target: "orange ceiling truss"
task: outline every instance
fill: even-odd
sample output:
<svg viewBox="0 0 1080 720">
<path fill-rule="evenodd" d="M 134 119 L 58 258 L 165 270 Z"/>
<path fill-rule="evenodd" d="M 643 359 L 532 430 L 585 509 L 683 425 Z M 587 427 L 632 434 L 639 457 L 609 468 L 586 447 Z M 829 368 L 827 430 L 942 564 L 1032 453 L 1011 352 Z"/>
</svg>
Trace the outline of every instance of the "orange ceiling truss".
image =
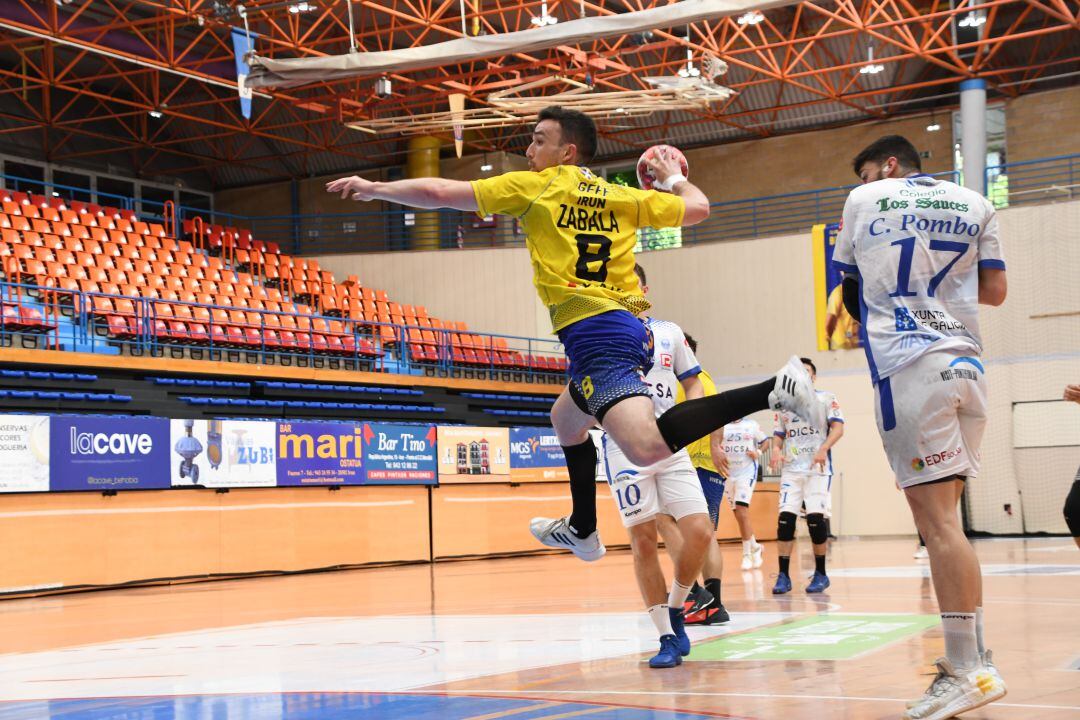
<svg viewBox="0 0 1080 720">
<path fill-rule="evenodd" d="M 674 75 L 687 64 L 687 49 L 697 63 L 706 52 L 722 59 L 731 69 L 722 82 L 738 94 L 707 109 L 655 114 L 646 121 L 601 126 L 606 139 L 629 154 L 678 127 L 726 128 L 752 138 L 789 130 L 777 124 L 801 112 L 808 118 L 843 112 L 847 118 L 883 118 L 903 111 L 920 98 L 954 91 L 959 80 L 981 76 L 997 91 L 1010 97 L 1028 91 L 1045 77 L 1080 70 L 1080 2 L 1071 0 L 813 0 L 767 10 L 758 24 L 742 24 L 733 16 L 666 31 L 596 40 L 586 45 L 511 55 L 390 75 L 394 94 L 385 98 L 375 95 L 373 78 L 353 79 L 282 91 L 257 91 L 250 120 L 242 117 L 236 95 L 230 27 L 244 27 L 238 3 L 203 0 L 0 0 L 0 140 L 33 137 L 50 160 L 93 162 L 95 157 L 126 152 L 144 172 L 203 173 L 216 185 L 234 181 L 217 177 L 224 167 L 249 171 L 251 180 L 306 176 L 338 168 L 394 164 L 400 160 L 401 138 L 355 132 L 344 124 L 445 111 L 448 92 L 465 93 L 471 107 L 482 108 L 489 94 L 555 74 L 611 91 L 646 89 L 645 76 Z M 274 58 L 348 53 L 350 42 L 347 0 L 313 0 L 313 12 L 294 13 L 283 0 L 258 0 L 242 3 L 258 54 Z M 460 0 L 358 0 L 352 3 L 355 44 L 361 52 L 430 45 L 463 36 Z M 465 32 L 499 33 L 527 28 L 540 11 L 540 1 L 465 0 Z M 550 0 L 548 14 L 563 19 L 649 8 L 669 0 Z M 520 127 L 473 131 L 465 139 L 474 151 L 522 150 Z M 974 11 L 986 19 L 978 38 L 958 43 L 953 21 Z M 864 75 L 868 43 L 884 73 Z"/>
</svg>

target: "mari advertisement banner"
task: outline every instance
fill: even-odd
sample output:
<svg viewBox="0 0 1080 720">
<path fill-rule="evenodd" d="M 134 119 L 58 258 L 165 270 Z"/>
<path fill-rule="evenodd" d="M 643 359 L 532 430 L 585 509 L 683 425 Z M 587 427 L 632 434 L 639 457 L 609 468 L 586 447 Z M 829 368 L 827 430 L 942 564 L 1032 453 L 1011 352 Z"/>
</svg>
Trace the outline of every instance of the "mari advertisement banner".
<svg viewBox="0 0 1080 720">
<path fill-rule="evenodd" d="M 363 435 L 366 468 L 365 483 L 370 484 L 436 484 L 438 471 L 436 451 L 437 432 L 435 426 L 409 425 L 386 423 L 364 423 Z"/>
<path fill-rule="evenodd" d="M 509 481 L 510 470 L 509 459 L 509 428 L 469 427 L 447 427 L 439 426 L 437 431 L 439 484 Z"/>
<path fill-rule="evenodd" d="M 815 298 L 818 350 L 842 350 L 860 348 L 859 325 L 844 307 L 842 298 L 841 273 L 832 266 L 832 258 L 840 224 L 813 225 L 812 232 Z"/>
<path fill-rule="evenodd" d="M 169 462 L 169 422 L 166 418 L 148 417 L 57 416 L 50 419 L 50 489 L 54 491 L 141 489 L 163 489 L 171 487 L 165 469 Z"/>
<path fill-rule="evenodd" d="M 171 446 L 173 450 L 170 475 L 172 486 L 233 487 L 275 487 L 277 480 L 276 457 L 277 425 L 275 421 L 221 420 L 186 420 L 172 419 L 171 424 Z"/>
<path fill-rule="evenodd" d="M 49 490 L 50 417 L 26 415 L 0 415 L 0 467 L 4 468 L 0 475 L 0 492 L 43 492 Z"/>
<path fill-rule="evenodd" d="M 510 430 L 510 473 L 512 482 L 567 481 L 569 477 L 565 462 L 565 456 L 557 436 L 551 428 L 529 427 L 515 427 Z"/>
<path fill-rule="evenodd" d="M 363 450 L 363 425 L 359 423 L 335 422 L 278 422 L 277 427 L 277 485 L 284 486 L 324 485 L 358 485 L 364 483 Z"/>
</svg>

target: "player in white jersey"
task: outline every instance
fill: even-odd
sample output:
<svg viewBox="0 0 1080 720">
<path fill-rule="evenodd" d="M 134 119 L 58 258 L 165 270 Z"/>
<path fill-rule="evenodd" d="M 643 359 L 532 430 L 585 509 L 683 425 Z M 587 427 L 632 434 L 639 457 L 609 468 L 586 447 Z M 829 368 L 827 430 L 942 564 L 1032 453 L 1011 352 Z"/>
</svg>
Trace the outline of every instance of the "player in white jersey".
<svg viewBox="0 0 1080 720">
<path fill-rule="evenodd" d="M 777 580 L 772 590 L 773 594 L 785 594 L 792 589 L 789 568 L 798 514 L 804 504 L 806 509 L 806 522 L 813 545 L 815 571 L 806 593 L 821 593 L 831 584 L 826 572 L 826 557 L 828 534 L 826 515 L 829 511 L 832 473 L 831 449 L 843 435 L 844 421 L 838 402 L 832 393 L 817 390 L 818 399 L 828 408 L 828 435 L 824 436 L 794 413 L 783 411 L 776 414 L 773 441 L 772 468 L 782 467 L 777 537 L 778 567 Z M 808 358 L 801 359 L 812 379 L 816 382 L 816 365 Z"/>
<path fill-rule="evenodd" d="M 608 484 L 630 538 L 636 577 L 649 614 L 660 636 L 660 652 L 648 662 L 654 668 L 675 667 L 690 652 L 690 643 L 684 629 L 683 604 L 704 563 L 705 555 L 713 535 L 704 495 L 695 470 L 685 449 L 651 466 L 641 467 L 632 464 L 606 432 L 601 439 L 601 461 Z M 653 364 L 645 378 L 658 416 L 675 405 L 676 385 L 681 383 L 688 398 L 703 396 L 699 374 L 701 369 L 680 328 L 674 323 L 648 318 L 645 322 L 654 337 Z M 675 575 L 669 592 L 659 562 L 657 517 L 662 513 L 674 517 L 682 540 L 681 548 L 674 558 Z"/>
<path fill-rule="evenodd" d="M 749 508 L 758 476 L 760 451 L 768 439 L 755 420 L 744 418 L 724 426 L 718 450 L 727 457 L 727 479 L 730 502 L 740 531 L 743 550 L 741 569 L 748 570 L 761 567 L 763 563 L 763 547 L 756 541 L 749 515 Z"/>
<path fill-rule="evenodd" d="M 925 540 L 945 636 L 946 657 L 937 661 L 938 674 L 923 698 L 911 704 L 904 717 L 910 720 L 941 720 L 1004 697 L 1006 689 L 982 641 L 982 583 L 979 562 L 958 518 L 957 507 L 966 479 L 977 476 L 981 441 L 986 421 L 986 383 L 978 321 L 978 304 L 1001 305 L 1008 287 L 994 208 L 984 197 L 969 189 L 922 174 L 918 151 L 902 136 L 886 136 L 867 147 L 855 159 L 853 168 L 864 184 L 852 191 L 847 199 L 833 257 L 844 276 L 844 305 L 862 324 L 861 335 L 876 393 L 877 423 L 889 461 L 910 506 L 916 526 Z"/>
</svg>

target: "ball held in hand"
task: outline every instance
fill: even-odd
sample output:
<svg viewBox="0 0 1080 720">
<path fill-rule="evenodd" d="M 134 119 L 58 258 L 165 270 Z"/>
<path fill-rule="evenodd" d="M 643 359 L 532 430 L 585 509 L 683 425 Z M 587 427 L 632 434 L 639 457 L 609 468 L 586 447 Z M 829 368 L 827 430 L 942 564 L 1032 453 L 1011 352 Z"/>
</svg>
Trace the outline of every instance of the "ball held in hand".
<svg viewBox="0 0 1080 720">
<path fill-rule="evenodd" d="M 679 149 L 669 145 L 662 144 L 652 146 L 645 150 L 638 161 L 636 170 L 639 187 L 644 190 L 659 189 L 655 187 L 656 178 L 647 162 L 661 151 L 665 152 L 667 157 L 674 159 L 678 162 L 682 176 L 688 176 L 688 164 L 686 158 Z"/>
</svg>

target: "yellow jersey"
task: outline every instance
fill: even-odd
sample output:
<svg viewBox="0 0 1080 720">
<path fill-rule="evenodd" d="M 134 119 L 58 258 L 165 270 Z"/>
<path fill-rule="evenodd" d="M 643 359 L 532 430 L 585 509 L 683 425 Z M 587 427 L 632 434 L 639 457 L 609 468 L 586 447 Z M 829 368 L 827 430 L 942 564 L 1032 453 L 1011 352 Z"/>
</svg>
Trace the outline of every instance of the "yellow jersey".
<svg viewBox="0 0 1080 720">
<path fill-rule="evenodd" d="M 686 448 L 694 467 L 703 469 L 719 474 L 712 460 L 710 448 L 710 436 L 706 435 L 690 444 Z M 715 395 L 717 391 L 715 384 L 708 372 L 702 371 L 698 376 L 702 383 L 705 396 Z M 676 398 L 677 403 L 685 401 L 685 393 L 680 383 L 677 387 Z"/>
<path fill-rule="evenodd" d="M 534 284 L 542 302 L 548 307 L 555 332 L 573 323 L 611 310 L 626 310 L 636 315 L 651 307 L 644 297 L 635 274 L 633 249 L 637 241 L 637 229 L 643 227 L 661 228 L 682 226 L 686 203 L 674 194 L 642 190 L 609 183 L 583 167 L 559 165 L 539 172 L 522 171 L 471 181 L 480 217 L 496 214 L 518 217 L 524 229 L 534 271 Z"/>
<path fill-rule="evenodd" d="M 857 323 L 848 312 L 843 303 L 841 283 L 837 285 L 827 299 L 827 313 L 836 316 L 836 323 L 832 334 L 829 339 L 829 350 L 858 348 L 860 344 Z"/>
</svg>

